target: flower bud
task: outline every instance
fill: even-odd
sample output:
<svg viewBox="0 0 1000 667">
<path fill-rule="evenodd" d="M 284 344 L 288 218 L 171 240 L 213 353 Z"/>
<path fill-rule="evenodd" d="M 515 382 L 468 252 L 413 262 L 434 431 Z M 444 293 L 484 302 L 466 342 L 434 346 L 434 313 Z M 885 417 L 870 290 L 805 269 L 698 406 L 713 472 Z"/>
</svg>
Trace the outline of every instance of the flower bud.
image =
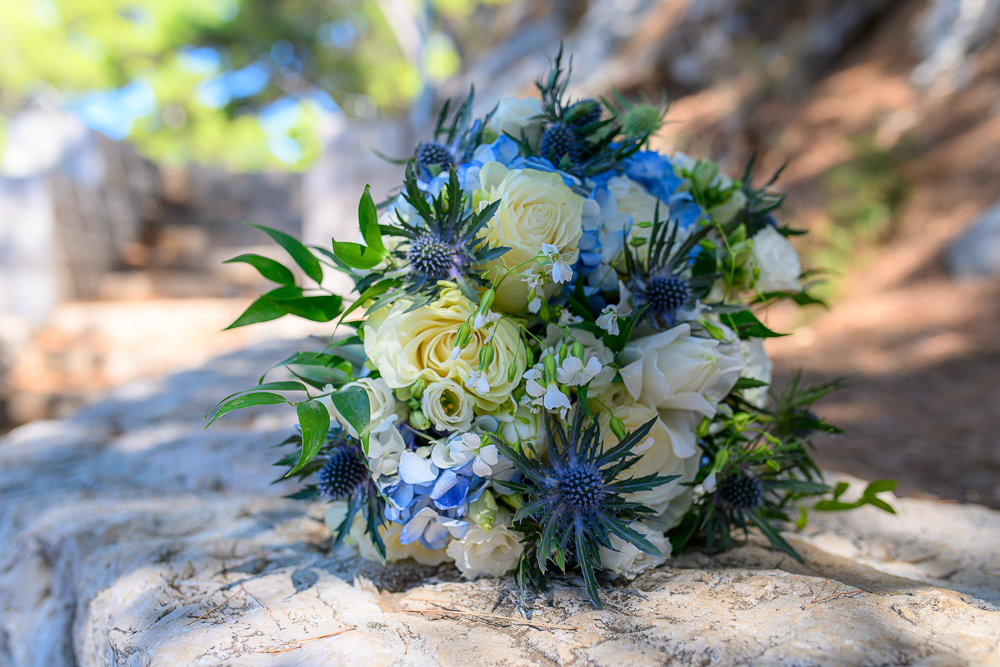
<svg viewBox="0 0 1000 667">
<path fill-rule="evenodd" d="M 495 291 L 491 288 L 485 291 L 481 297 L 479 307 L 477 311 L 480 315 L 485 315 L 492 305 L 495 298 Z"/>
<path fill-rule="evenodd" d="M 517 368 L 516 367 L 516 362 L 512 362 L 508 367 L 507 376 L 507 380 L 509 384 L 515 381 Z"/>
<path fill-rule="evenodd" d="M 548 303 L 546 299 L 542 298 L 540 306 L 539 314 L 542 319 L 546 321 L 550 320 L 551 315 Z"/>
<path fill-rule="evenodd" d="M 495 518 L 498 512 L 498 505 L 492 493 L 488 489 L 475 501 L 469 505 L 469 515 L 482 529 L 487 531 L 491 530 Z"/>
<path fill-rule="evenodd" d="M 626 438 L 626 430 L 623 421 L 619 418 L 613 415 L 610 420 L 610 427 L 612 431 L 619 440 Z"/>
<path fill-rule="evenodd" d="M 578 341 L 574 341 L 570 349 L 570 353 L 575 357 L 583 361 L 584 355 L 584 348 L 582 344 Z"/>
<path fill-rule="evenodd" d="M 514 493 L 509 495 L 501 495 L 500 500 L 510 507 L 516 511 L 520 508 L 523 503 L 523 499 L 520 494 Z"/>
<path fill-rule="evenodd" d="M 566 357 L 568 356 L 569 350 L 568 346 L 564 342 L 559 346 L 558 353 L 558 360 L 560 364 L 565 361 Z"/>
<path fill-rule="evenodd" d="M 471 327 L 467 321 L 459 327 L 456 340 L 456 345 L 461 348 L 465 348 L 469 343 L 471 339 L 472 333 Z"/>
<path fill-rule="evenodd" d="M 555 382 L 556 377 L 557 363 L 556 358 L 551 353 L 547 353 L 543 359 L 543 364 L 545 373 L 545 377 L 548 383 Z"/>
<path fill-rule="evenodd" d="M 489 345 L 480 349 L 479 356 L 479 370 L 484 370 L 488 368 L 495 358 L 495 350 L 493 345 Z"/>
<path fill-rule="evenodd" d="M 427 384 L 424 379 L 419 379 L 411 385 L 410 389 L 412 397 L 419 400 L 420 399 Z"/>
<path fill-rule="evenodd" d="M 414 410 L 410 412 L 409 423 L 414 429 L 423 431 L 428 429 L 430 426 L 430 421 L 421 410 Z"/>
</svg>

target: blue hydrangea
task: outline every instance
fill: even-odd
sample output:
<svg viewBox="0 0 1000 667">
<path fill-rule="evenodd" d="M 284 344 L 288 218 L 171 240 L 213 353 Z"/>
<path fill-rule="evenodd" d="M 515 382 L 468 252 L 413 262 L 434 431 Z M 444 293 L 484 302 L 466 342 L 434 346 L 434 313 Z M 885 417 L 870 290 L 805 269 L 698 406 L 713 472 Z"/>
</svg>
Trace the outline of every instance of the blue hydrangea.
<svg viewBox="0 0 1000 667">
<path fill-rule="evenodd" d="M 671 197 L 685 181 L 676 175 L 671 164 L 666 157 L 655 151 L 638 151 L 625 161 L 625 175 L 644 186 L 652 195 L 666 202 L 670 201 Z"/>
</svg>

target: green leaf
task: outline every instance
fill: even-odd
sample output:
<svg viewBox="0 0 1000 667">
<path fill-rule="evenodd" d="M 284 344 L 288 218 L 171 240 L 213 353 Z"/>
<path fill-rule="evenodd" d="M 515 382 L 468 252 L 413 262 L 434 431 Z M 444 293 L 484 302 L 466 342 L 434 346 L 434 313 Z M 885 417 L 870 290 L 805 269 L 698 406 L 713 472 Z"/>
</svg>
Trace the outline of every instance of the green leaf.
<svg viewBox="0 0 1000 667">
<path fill-rule="evenodd" d="M 226 327 L 226 330 L 232 329 L 252 324 L 274 320 L 284 316 L 286 312 L 264 297 L 259 297 L 232 323 Z"/>
<path fill-rule="evenodd" d="M 359 204 L 359 225 L 362 236 L 369 248 L 384 256 L 386 251 L 381 238 L 381 231 L 379 227 L 377 209 L 371 196 L 370 191 L 370 185 L 366 185 L 365 189 Z"/>
<path fill-rule="evenodd" d="M 377 218 L 377 210 L 370 193 L 370 186 L 367 184 L 359 204 L 359 226 L 366 245 L 356 243 L 332 241 L 332 245 L 336 258 L 351 267 L 359 269 L 371 269 L 378 265 L 388 253 L 383 244 Z"/>
<path fill-rule="evenodd" d="M 755 388 L 769 386 L 770 383 L 746 377 L 740 377 L 737 381 L 732 390 L 738 390 Z"/>
<path fill-rule="evenodd" d="M 373 251 L 368 247 L 357 243 L 349 242 L 340 242 L 333 240 L 333 246 L 335 255 L 340 261 L 353 268 L 365 270 L 372 269 L 379 265 L 384 257 L 384 254 Z"/>
<path fill-rule="evenodd" d="M 297 404 L 296 409 L 302 436 L 302 449 L 299 461 L 293 469 L 287 473 L 286 477 L 290 476 L 309 463 L 317 455 L 326 439 L 330 426 L 330 415 L 328 409 L 320 402 L 315 399 Z"/>
<path fill-rule="evenodd" d="M 863 494 L 866 497 L 873 496 L 878 493 L 884 492 L 893 491 L 898 487 L 898 481 L 889 479 L 883 479 L 879 480 L 874 480 L 868 484 Z"/>
<path fill-rule="evenodd" d="M 317 283 L 321 283 L 323 278 L 323 271 L 320 262 L 309 249 L 295 238 L 285 233 L 262 225 L 251 224 L 249 225 L 265 232 L 276 242 L 281 245 L 308 277 Z"/>
<path fill-rule="evenodd" d="M 365 452 L 367 456 L 367 442 L 371 415 L 368 395 L 366 391 L 358 385 L 339 390 L 329 398 L 333 404 L 346 421 L 361 435 Z"/>
<path fill-rule="evenodd" d="M 342 298 L 335 295 L 305 296 L 296 296 L 289 298 L 274 297 L 269 294 L 260 298 L 285 313 L 290 314 L 313 321 L 322 322 L 330 322 L 340 314 L 342 307 Z"/>
<path fill-rule="evenodd" d="M 761 517 L 755 512 L 751 512 L 747 514 L 751 520 L 761 531 L 766 536 L 773 546 L 779 549 L 799 562 L 804 562 L 804 560 L 798 553 L 781 535 L 769 522 Z"/>
<path fill-rule="evenodd" d="M 256 254 L 243 254 L 228 260 L 222 263 L 246 263 L 256 268 L 263 277 L 269 280 L 285 285 L 291 286 L 295 284 L 294 274 L 287 268 L 278 261 Z"/>
<path fill-rule="evenodd" d="M 221 400 L 209 413 L 218 408 L 221 404 L 238 395 L 250 392 L 267 391 L 306 391 L 306 387 L 302 383 L 295 381 L 277 381 L 275 382 L 263 383 L 253 387 L 233 393 Z"/>
<path fill-rule="evenodd" d="M 223 415 L 236 410 L 255 406 L 285 403 L 289 402 L 286 398 L 278 394 L 267 392 L 256 392 L 239 396 L 224 403 L 205 427 L 206 428 Z"/>
<path fill-rule="evenodd" d="M 737 332 L 740 338 L 747 338 L 752 337 L 761 338 L 785 336 L 789 334 L 780 334 L 773 331 L 761 323 L 755 315 L 750 310 L 744 310 L 733 313 L 725 313 L 718 316 L 721 322 L 732 329 Z"/>
</svg>

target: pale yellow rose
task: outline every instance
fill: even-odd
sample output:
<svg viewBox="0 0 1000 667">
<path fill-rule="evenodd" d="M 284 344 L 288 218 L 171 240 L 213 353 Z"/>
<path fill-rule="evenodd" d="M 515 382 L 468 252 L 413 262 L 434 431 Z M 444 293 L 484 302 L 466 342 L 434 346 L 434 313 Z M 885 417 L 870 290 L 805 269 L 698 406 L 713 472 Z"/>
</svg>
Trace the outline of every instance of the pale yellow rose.
<svg viewBox="0 0 1000 667">
<path fill-rule="evenodd" d="M 658 418 L 647 436 L 633 450 L 633 454 L 642 455 L 636 464 L 622 473 L 621 478 L 638 477 L 653 474 L 664 476 L 681 475 L 678 479 L 650 490 L 626 495 L 628 499 L 644 504 L 655 512 L 649 523 L 656 523 L 657 528 L 664 531 L 675 525 L 691 505 L 691 487 L 684 484 L 693 480 L 698 470 L 700 451 L 695 445 L 696 435 L 693 431 L 681 433 L 676 429 L 668 430 L 654 408 L 639 404 L 614 406 L 612 414 L 622 420 L 627 431 L 632 432 L 651 419 Z M 605 451 L 617 445 L 618 439 L 610 429 L 610 416 L 606 411 L 598 416 Z M 682 458 L 675 453 L 679 450 L 693 450 L 693 455 Z M 673 441 L 679 438 L 687 439 L 683 444 Z"/>
<path fill-rule="evenodd" d="M 488 161 L 480 170 L 481 189 L 475 193 L 480 207 L 499 199 L 501 203 L 494 216 L 487 222 L 486 237 L 490 245 L 511 248 L 506 254 L 488 265 L 489 270 L 504 267 L 509 269 L 537 256 L 544 244 L 555 246 L 570 266 L 577 261 L 579 251 L 578 247 L 582 234 L 582 219 L 584 200 L 567 187 L 559 174 L 529 169 L 509 170 L 500 163 Z M 521 279 L 511 275 L 498 289 L 493 308 L 506 312 L 523 312 L 527 306 L 529 289 Z M 558 286 L 552 285 L 546 288 L 548 297 L 558 291 Z"/>
<path fill-rule="evenodd" d="M 379 533 L 385 544 L 387 561 L 394 562 L 410 558 L 423 565 L 439 565 L 452 559 L 444 548 L 437 550 L 430 550 L 425 547 L 417 540 L 405 546 L 398 541 L 403 525 L 394 522 L 390 522 L 380 527 Z M 378 561 L 378 554 L 370 538 L 365 532 L 366 523 L 364 517 L 357 515 L 350 529 L 349 536 L 357 545 L 359 555 L 367 560 Z"/>
<path fill-rule="evenodd" d="M 473 332 L 470 343 L 461 352 L 457 359 L 451 358 L 459 327 L 467 321 L 477 307 L 457 289 L 447 283 L 442 283 L 442 290 L 437 301 L 408 312 L 410 303 L 404 299 L 371 315 L 363 328 L 365 352 L 390 388 L 402 389 L 421 379 L 430 383 L 450 379 L 465 388 L 477 411 L 483 413 L 495 411 L 508 400 L 525 369 L 526 354 L 516 323 L 506 319 L 497 321 L 492 341 L 496 356 L 484 373 L 490 389 L 482 393 L 472 387 L 465 387 L 465 383 L 479 366 L 478 355 L 487 335 L 486 329 Z M 508 381 L 508 367 L 513 363 L 515 367 L 514 381 Z"/>
</svg>

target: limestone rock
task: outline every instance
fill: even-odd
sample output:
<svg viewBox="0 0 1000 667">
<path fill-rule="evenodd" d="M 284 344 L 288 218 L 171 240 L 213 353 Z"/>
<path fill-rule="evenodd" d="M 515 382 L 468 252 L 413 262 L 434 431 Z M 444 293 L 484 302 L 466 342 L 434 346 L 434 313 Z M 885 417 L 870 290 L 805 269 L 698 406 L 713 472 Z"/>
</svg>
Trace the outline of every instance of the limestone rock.
<svg viewBox="0 0 1000 667">
<path fill-rule="evenodd" d="M 217 360 L 199 370 L 120 389 L 111 398 L 66 420 L 32 424 L 12 432 L 0 444 L 0 667 L 92 665 L 616 665 L 984 665 L 1000 663 L 1000 513 L 981 508 L 898 498 L 898 517 L 866 510 L 836 515 L 816 515 L 804 534 L 790 536 L 807 560 L 800 565 L 757 540 L 722 556 L 688 553 L 630 582 L 606 582 L 604 610 L 591 608 L 578 578 L 557 579 L 548 593 L 521 597 L 510 577 L 464 582 L 454 568 L 400 563 L 385 568 L 358 558 L 347 548 L 330 555 L 322 503 L 305 504 L 280 498 L 293 489 L 283 482 L 272 486 L 274 449 L 293 423 L 291 412 L 273 406 L 228 416 L 205 432 L 199 419 L 218 398 L 248 385 L 256 373 L 290 350 L 271 344 Z"/>
</svg>

